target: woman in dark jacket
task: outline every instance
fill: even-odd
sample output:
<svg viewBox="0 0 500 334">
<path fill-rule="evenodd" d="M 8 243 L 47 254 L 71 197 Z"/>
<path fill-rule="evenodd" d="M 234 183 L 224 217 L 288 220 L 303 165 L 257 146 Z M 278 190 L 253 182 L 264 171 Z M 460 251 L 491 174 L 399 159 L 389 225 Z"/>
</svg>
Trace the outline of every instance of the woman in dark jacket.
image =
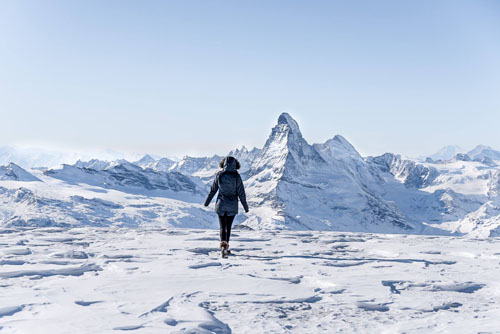
<svg viewBox="0 0 500 334">
<path fill-rule="evenodd" d="M 217 201 L 216 199 L 215 209 L 219 217 L 220 229 L 220 237 L 221 241 L 220 246 L 223 256 L 229 255 L 229 239 L 233 220 L 238 211 L 238 197 L 244 208 L 245 212 L 249 212 L 243 183 L 241 177 L 237 171 L 240 167 L 240 163 L 232 156 L 226 156 L 220 163 L 221 170 L 216 175 L 210 191 L 204 204 L 205 206 L 209 205 L 216 192 L 218 191 Z"/>
</svg>

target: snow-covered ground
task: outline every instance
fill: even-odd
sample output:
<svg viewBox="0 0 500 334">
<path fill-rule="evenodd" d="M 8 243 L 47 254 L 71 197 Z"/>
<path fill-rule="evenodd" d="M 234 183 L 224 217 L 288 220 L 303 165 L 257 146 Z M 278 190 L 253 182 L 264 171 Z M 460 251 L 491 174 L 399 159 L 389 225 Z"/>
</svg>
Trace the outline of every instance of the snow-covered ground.
<svg viewBox="0 0 500 334">
<path fill-rule="evenodd" d="M 500 239 L 409 235 L 289 231 L 234 231 L 230 243 L 234 254 L 228 259 L 221 259 L 217 251 L 218 235 L 216 230 L 158 228 L 84 227 L 69 229 L 53 227 L 42 228 L 5 227 L 0 230 L 0 333 L 118 333 L 124 331 L 135 333 L 470 333 L 500 333 L 500 283 L 498 279 L 500 256 Z"/>
</svg>

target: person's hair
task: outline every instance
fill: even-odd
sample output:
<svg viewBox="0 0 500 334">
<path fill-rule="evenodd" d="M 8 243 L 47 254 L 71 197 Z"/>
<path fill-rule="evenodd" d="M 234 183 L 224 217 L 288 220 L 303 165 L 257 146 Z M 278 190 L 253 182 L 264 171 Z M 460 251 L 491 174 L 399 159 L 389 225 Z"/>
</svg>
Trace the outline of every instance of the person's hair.
<svg viewBox="0 0 500 334">
<path fill-rule="evenodd" d="M 236 158 L 232 157 L 230 157 L 234 159 L 236 164 L 236 168 L 237 170 L 240 169 L 241 166 L 239 162 Z M 224 167 L 224 164 L 225 160 L 229 157 L 226 157 L 222 159 L 219 164 L 219 167 L 222 168 Z"/>
</svg>

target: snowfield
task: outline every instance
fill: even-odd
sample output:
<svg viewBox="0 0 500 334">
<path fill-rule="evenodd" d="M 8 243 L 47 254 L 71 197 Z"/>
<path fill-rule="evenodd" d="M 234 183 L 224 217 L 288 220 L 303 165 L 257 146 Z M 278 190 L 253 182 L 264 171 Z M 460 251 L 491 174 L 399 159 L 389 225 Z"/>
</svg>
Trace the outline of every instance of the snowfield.
<svg viewBox="0 0 500 334">
<path fill-rule="evenodd" d="M 234 230 L 230 243 L 234 254 L 228 259 L 221 259 L 217 250 L 218 230 L 159 228 L 95 227 L 85 226 L 73 228 L 45 227 L 5 227 L 0 229 L 0 333 L 7 333 L 232 333 L 500 333 L 500 284 L 498 277 L 500 258 L 500 239 L 492 237 L 482 239 L 462 237 L 329 232 L 325 231 L 260 231 Z"/>
<path fill-rule="evenodd" d="M 177 333 L 188 334 L 261 333 L 500 333 L 500 238 L 500 151 L 481 145 L 466 153 L 456 147 L 446 148 L 424 161 L 389 153 L 374 157 L 362 157 L 348 141 L 338 134 L 324 143 L 310 145 L 304 138 L 295 119 L 283 112 L 262 148 L 237 149 L 228 153 L 239 160 L 251 212 L 237 215 L 230 244 L 234 255 L 221 260 L 217 247 L 219 242 L 214 202 L 206 209 L 203 204 L 222 157 L 184 157 L 178 161 L 146 155 L 138 161 L 93 159 L 55 167 L 51 156 L 0 150 L 0 183 L 0 333 Z"/>
</svg>

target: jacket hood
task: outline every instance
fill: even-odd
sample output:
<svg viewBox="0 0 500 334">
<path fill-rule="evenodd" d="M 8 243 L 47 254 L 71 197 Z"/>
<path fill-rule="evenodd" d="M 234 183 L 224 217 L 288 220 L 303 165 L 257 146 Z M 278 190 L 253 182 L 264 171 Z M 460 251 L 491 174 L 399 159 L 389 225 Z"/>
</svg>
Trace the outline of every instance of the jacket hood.
<svg viewBox="0 0 500 334">
<path fill-rule="evenodd" d="M 237 167 L 237 162 L 235 158 L 231 156 L 228 156 L 224 158 L 223 163 L 223 170 L 226 171 L 233 172 L 231 171 L 236 171 Z"/>
</svg>

